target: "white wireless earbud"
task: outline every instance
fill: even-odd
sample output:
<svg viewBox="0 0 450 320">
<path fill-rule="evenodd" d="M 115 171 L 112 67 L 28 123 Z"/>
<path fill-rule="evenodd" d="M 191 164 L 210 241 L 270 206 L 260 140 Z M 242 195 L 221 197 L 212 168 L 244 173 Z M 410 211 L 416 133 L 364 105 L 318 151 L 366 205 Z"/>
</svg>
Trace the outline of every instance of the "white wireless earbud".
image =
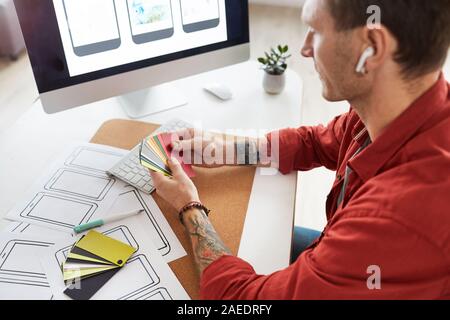
<svg viewBox="0 0 450 320">
<path fill-rule="evenodd" d="M 365 65 L 367 61 L 368 58 L 372 57 L 375 53 L 375 51 L 373 47 L 368 47 L 363 53 L 361 56 L 356 68 L 356 72 L 361 74 L 365 74 L 366 72 Z"/>
</svg>

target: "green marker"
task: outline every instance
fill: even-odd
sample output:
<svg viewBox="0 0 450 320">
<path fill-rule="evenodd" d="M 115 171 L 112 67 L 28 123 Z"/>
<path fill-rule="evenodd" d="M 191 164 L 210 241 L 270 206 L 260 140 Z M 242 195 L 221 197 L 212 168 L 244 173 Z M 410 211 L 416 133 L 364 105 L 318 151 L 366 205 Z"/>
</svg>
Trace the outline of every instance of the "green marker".
<svg viewBox="0 0 450 320">
<path fill-rule="evenodd" d="M 83 224 L 77 226 L 73 229 L 76 234 L 81 233 L 88 230 L 105 225 L 105 224 L 121 220 L 141 213 L 145 211 L 144 209 L 138 209 L 140 210 L 136 210 L 126 213 L 119 214 L 108 217 Z"/>
</svg>

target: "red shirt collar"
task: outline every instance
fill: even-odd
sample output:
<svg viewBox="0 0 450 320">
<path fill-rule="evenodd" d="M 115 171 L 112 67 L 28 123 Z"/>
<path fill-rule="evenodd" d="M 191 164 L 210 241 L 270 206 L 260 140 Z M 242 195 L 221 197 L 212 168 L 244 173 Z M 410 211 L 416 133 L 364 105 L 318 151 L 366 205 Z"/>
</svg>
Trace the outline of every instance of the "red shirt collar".
<svg viewBox="0 0 450 320">
<path fill-rule="evenodd" d="M 407 110 L 391 123 L 378 139 L 370 145 L 361 153 L 349 162 L 349 166 L 356 172 L 364 182 L 375 176 L 383 166 L 387 162 L 407 143 L 427 121 L 432 115 L 446 107 L 445 101 L 448 99 L 448 85 L 442 73 L 440 77 L 435 85 L 413 103 Z M 368 138 L 368 132 L 361 120 L 354 126 L 353 137 L 360 145 Z"/>
</svg>

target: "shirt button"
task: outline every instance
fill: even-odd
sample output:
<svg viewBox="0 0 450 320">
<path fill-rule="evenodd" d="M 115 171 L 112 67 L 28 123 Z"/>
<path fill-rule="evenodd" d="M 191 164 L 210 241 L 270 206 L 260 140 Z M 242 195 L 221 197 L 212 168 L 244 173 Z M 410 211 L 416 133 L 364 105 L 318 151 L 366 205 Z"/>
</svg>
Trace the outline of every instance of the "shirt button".
<svg viewBox="0 0 450 320">
<path fill-rule="evenodd" d="M 338 174 L 337 177 L 338 180 L 341 180 L 342 179 L 342 175 Z"/>
</svg>

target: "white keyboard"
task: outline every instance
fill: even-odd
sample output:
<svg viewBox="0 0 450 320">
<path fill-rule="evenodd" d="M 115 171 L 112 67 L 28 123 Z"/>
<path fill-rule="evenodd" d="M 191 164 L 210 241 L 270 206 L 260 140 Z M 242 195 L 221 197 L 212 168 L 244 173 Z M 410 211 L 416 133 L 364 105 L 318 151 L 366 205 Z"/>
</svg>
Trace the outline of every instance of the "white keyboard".
<svg viewBox="0 0 450 320">
<path fill-rule="evenodd" d="M 133 186 L 147 194 L 151 194 L 154 191 L 154 187 L 148 169 L 142 166 L 139 159 L 140 144 L 138 144 L 131 152 L 115 165 L 115 166 L 106 172 Z M 155 131 L 152 135 L 158 134 L 164 132 L 173 132 L 188 128 L 192 128 L 192 125 L 184 121 L 176 119 L 178 120 L 173 120 L 165 124 Z"/>
</svg>

